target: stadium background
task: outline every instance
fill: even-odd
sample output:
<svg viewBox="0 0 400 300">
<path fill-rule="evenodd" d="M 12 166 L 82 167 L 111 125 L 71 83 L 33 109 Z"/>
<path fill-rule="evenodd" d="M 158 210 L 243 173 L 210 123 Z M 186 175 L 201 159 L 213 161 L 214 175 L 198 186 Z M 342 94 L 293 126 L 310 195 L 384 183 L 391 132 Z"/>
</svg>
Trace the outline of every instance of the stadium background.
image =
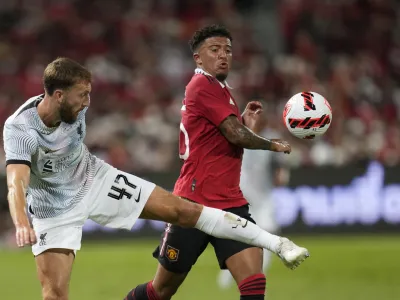
<svg viewBox="0 0 400 300">
<path fill-rule="evenodd" d="M 400 287 L 398 283 L 400 211 L 400 129 L 399 125 L 400 107 L 400 6 L 396 0 L 284 0 L 280 1 L 262 0 L 108 0 L 0 0 L 0 124 L 27 98 L 42 93 L 41 75 L 46 64 L 58 56 L 69 56 L 87 66 L 94 74 L 92 101 L 88 116 L 87 144 L 95 154 L 119 168 L 147 178 L 168 189 L 172 188 L 181 164 L 177 154 L 179 115 L 185 85 L 191 77 L 194 67 L 187 42 L 194 30 L 205 24 L 223 23 L 233 32 L 234 67 L 229 77 L 235 98 L 243 107 L 248 100 L 261 99 L 266 102 L 269 125 L 292 143 L 293 152 L 285 161 L 291 170 L 289 185 L 275 189 L 276 213 L 283 232 L 309 247 L 312 257 L 303 267 L 293 273 L 284 269 L 276 258 L 267 276 L 269 299 L 388 299 L 399 299 Z M 151 278 L 157 263 L 150 257 L 164 224 L 157 222 L 139 221 L 131 232 L 112 232 L 88 222 L 85 228 L 83 250 L 78 254 L 71 285 L 71 299 L 121 299 L 128 289 Z M 0 150 L 0 275 L 1 299 L 40 299 L 40 288 L 36 278 L 34 263 L 29 250 L 18 250 L 13 247 L 13 232 L 7 209 L 4 153 Z M 333 109 L 333 123 L 327 134 L 320 140 L 308 142 L 292 139 L 286 132 L 281 121 L 282 108 L 290 96 L 302 90 L 312 90 L 320 93 L 328 99 Z M 175 299 L 238 299 L 235 287 L 228 291 L 218 291 L 215 280 L 218 268 L 210 248 L 201 259 Z"/>
</svg>

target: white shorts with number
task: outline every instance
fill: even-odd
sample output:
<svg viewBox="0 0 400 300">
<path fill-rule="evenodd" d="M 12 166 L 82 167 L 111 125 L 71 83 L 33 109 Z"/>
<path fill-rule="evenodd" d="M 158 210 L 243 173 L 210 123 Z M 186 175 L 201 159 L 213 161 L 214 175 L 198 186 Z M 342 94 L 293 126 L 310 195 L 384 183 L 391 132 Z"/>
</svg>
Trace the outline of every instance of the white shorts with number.
<svg viewBox="0 0 400 300">
<path fill-rule="evenodd" d="M 33 216 L 33 227 L 36 233 L 37 239 L 37 243 L 31 247 L 34 255 L 37 255 L 49 249 L 59 248 L 75 250 L 75 252 L 81 248 L 82 229 L 86 220 L 90 219 L 101 225 L 113 228 L 125 229 L 130 230 L 140 215 L 148 199 L 156 185 L 142 179 L 114 168 L 103 171 L 99 171 L 94 180 L 90 189 L 87 194 L 73 209 L 62 215 L 52 218 L 38 219 Z"/>
</svg>

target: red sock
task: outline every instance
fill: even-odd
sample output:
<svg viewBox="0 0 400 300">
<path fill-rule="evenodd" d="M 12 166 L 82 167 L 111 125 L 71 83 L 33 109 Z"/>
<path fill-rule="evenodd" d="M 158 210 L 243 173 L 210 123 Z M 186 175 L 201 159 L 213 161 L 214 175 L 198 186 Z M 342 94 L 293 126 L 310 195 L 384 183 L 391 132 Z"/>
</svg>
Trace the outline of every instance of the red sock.
<svg viewBox="0 0 400 300">
<path fill-rule="evenodd" d="M 153 287 L 152 282 L 151 280 L 147 285 L 147 291 L 148 299 L 151 300 L 161 300 L 161 299 L 158 295 Z"/>
<path fill-rule="evenodd" d="M 266 279 L 265 275 L 260 273 L 249 277 L 240 282 L 238 286 L 240 291 L 241 297 L 241 299 L 246 299 L 246 296 L 253 296 L 259 295 L 263 297 L 259 299 L 264 299 L 265 292 L 266 288 Z"/>
<path fill-rule="evenodd" d="M 150 281 L 150 282 L 138 285 L 136 288 L 130 291 L 124 300 L 161 300 L 161 299 L 153 288 L 152 281 Z"/>
</svg>

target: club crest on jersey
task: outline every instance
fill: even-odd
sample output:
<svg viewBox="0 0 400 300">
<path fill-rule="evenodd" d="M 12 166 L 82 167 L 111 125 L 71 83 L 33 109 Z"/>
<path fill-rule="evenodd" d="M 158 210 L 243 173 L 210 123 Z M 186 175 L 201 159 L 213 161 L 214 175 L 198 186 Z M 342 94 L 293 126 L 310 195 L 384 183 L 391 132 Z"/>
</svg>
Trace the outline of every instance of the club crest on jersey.
<svg viewBox="0 0 400 300">
<path fill-rule="evenodd" d="M 83 132 L 84 134 L 83 129 L 82 123 L 81 121 L 78 127 L 77 125 L 77 132 L 79 135 L 81 140 L 83 137 Z"/>
<path fill-rule="evenodd" d="M 81 137 L 83 133 L 82 127 L 82 123 L 80 123 L 80 124 L 77 128 L 77 132 Z"/>
<path fill-rule="evenodd" d="M 166 254 L 165 254 L 169 261 L 177 261 L 178 259 L 179 254 L 179 250 L 175 248 L 168 245 L 167 244 Z"/>
</svg>

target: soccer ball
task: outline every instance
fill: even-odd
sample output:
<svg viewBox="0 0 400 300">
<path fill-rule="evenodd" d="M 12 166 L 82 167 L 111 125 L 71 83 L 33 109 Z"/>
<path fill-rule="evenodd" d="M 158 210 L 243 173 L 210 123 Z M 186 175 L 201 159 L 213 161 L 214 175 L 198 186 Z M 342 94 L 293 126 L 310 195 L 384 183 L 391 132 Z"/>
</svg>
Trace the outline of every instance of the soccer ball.
<svg viewBox="0 0 400 300">
<path fill-rule="evenodd" d="M 283 121 L 289 132 L 298 138 L 303 139 L 312 139 L 325 133 L 328 129 L 332 121 L 332 110 L 330 105 L 326 99 L 320 94 L 313 92 L 303 92 L 295 95 L 289 100 L 285 106 L 283 113 Z"/>
</svg>

